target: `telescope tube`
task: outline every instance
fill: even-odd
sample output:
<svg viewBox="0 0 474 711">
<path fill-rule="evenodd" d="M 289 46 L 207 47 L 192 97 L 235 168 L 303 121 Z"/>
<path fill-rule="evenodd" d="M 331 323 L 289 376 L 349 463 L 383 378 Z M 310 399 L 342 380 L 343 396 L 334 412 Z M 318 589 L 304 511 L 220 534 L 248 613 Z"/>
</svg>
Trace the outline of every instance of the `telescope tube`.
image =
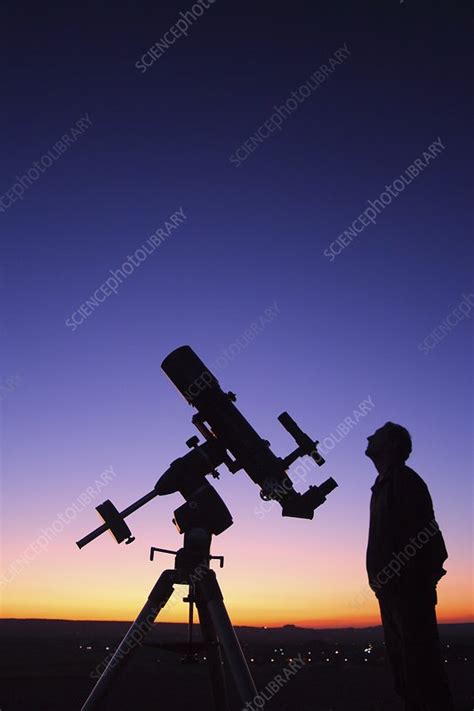
<svg viewBox="0 0 474 711">
<path fill-rule="evenodd" d="M 243 468 L 254 482 L 261 488 L 264 497 L 275 498 L 274 493 L 278 486 L 279 498 L 290 498 L 297 495 L 287 474 L 282 460 L 273 453 L 267 441 L 262 439 L 234 404 L 236 398 L 233 393 L 224 393 L 216 377 L 190 347 L 186 345 L 178 348 L 170 353 L 163 361 L 161 367 L 189 404 L 196 408 L 203 419 L 210 427 L 214 435 L 233 456 L 237 462 L 235 469 Z"/>
</svg>

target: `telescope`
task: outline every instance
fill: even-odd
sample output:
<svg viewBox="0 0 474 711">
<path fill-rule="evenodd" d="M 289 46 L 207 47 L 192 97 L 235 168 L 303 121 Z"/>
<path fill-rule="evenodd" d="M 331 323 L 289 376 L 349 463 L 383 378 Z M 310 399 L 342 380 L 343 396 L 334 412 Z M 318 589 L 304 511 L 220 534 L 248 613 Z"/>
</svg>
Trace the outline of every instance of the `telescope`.
<svg viewBox="0 0 474 711">
<path fill-rule="evenodd" d="M 277 418 L 295 440 L 298 447 L 283 459 L 273 453 L 267 440 L 261 438 L 235 405 L 237 395 L 222 390 L 216 378 L 189 346 L 182 346 L 168 355 L 160 366 L 190 405 L 197 410 L 191 420 L 203 438 L 203 443 L 195 435 L 186 442 L 191 451 L 172 462 L 151 491 L 121 512 L 108 500 L 96 507 L 105 523 L 76 543 L 81 548 L 109 529 L 118 542 L 130 543 L 134 540 L 125 518 L 156 496 L 180 492 L 186 501 L 174 512 L 173 521 L 179 533 L 184 534 L 184 545 L 177 551 L 154 547 L 150 551 L 150 561 L 156 551 L 175 554 L 175 567 L 162 572 L 136 619 L 131 626 L 83 705 L 81 711 L 102 711 L 104 700 L 110 693 L 114 680 L 142 642 L 173 593 L 174 585 L 187 584 L 189 592 L 185 602 L 189 603 L 188 641 L 186 659 L 196 661 L 195 649 L 205 649 L 210 671 L 214 711 L 230 711 L 229 690 L 225 671 L 230 674 L 242 706 L 246 707 L 258 694 L 256 686 L 229 616 L 215 572 L 210 566 L 211 559 L 218 559 L 223 567 L 223 557 L 210 554 L 212 536 L 220 534 L 233 524 L 232 517 L 225 503 L 206 477 L 219 477 L 218 467 L 223 464 L 233 473 L 244 470 L 260 490 L 260 496 L 265 500 L 273 500 L 281 504 L 282 515 L 312 520 L 315 510 L 337 485 L 331 477 L 319 486 L 312 486 L 303 494 L 296 492 L 287 473 L 289 466 L 300 457 L 308 455 L 320 466 L 325 463 L 317 449 L 318 442 L 311 439 L 285 411 Z M 198 611 L 203 643 L 197 643 L 192 639 L 194 605 Z"/>
<path fill-rule="evenodd" d="M 315 509 L 325 501 L 327 495 L 338 485 L 331 477 L 318 486 L 312 484 L 304 494 L 297 493 L 286 470 L 300 457 L 309 456 L 321 467 L 325 461 L 318 451 L 318 442 L 305 434 L 287 412 L 280 413 L 278 420 L 294 439 L 298 447 L 284 458 L 276 456 L 270 448 L 270 443 L 259 435 L 235 405 L 236 394 L 222 390 L 216 377 L 188 345 L 178 348 L 169 354 L 161 364 L 162 369 L 190 405 L 198 411 L 191 420 L 205 440 L 200 444 L 196 435 L 185 442 L 191 451 L 173 461 L 160 478 L 153 489 L 121 512 L 108 500 L 96 508 L 105 523 L 76 543 L 80 549 L 109 529 L 118 543 L 125 541 L 130 544 L 134 539 L 125 518 L 155 497 L 179 491 L 188 502 L 175 512 L 175 525 L 183 532 L 186 525 L 183 520 L 192 517 L 192 511 L 207 506 L 210 516 L 217 493 L 205 477 L 209 475 L 219 478 L 217 467 L 224 464 L 233 475 L 243 469 L 260 489 L 260 497 L 266 501 L 273 500 L 280 504 L 283 516 L 307 519 L 313 519 Z M 213 535 L 220 533 L 233 523 L 229 512 L 214 522 Z"/>
</svg>

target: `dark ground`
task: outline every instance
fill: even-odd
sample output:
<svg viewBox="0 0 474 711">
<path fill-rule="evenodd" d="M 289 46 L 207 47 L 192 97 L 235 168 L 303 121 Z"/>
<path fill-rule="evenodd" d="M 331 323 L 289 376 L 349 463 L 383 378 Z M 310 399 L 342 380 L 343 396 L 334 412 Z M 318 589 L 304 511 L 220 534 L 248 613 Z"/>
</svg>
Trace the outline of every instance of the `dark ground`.
<svg viewBox="0 0 474 711">
<path fill-rule="evenodd" d="M 385 662 L 380 627 L 361 630 L 313 630 L 286 627 L 278 629 L 236 628 L 250 664 L 258 690 L 265 689 L 266 684 L 288 664 L 290 657 L 302 654 L 306 663 L 264 707 L 270 711 L 397 711 L 401 708 L 391 688 L 391 680 Z M 2 676 L 0 711 L 78 711 L 94 683 L 89 675 L 108 653 L 106 646 L 113 648 L 128 627 L 128 623 L 105 623 L 54 621 L 0 620 Z M 146 645 L 139 650 L 110 697 L 103 711 L 154 711 L 171 708 L 175 711 L 211 711 L 206 664 L 182 665 L 178 654 Z M 457 711 L 472 711 L 474 707 L 474 654 L 473 625 L 442 625 L 441 631 L 448 672 L 455 695 Z M 185 641 L 184 625 L 160 624 L 155 626 L 149 641 Z"/>
</svg>

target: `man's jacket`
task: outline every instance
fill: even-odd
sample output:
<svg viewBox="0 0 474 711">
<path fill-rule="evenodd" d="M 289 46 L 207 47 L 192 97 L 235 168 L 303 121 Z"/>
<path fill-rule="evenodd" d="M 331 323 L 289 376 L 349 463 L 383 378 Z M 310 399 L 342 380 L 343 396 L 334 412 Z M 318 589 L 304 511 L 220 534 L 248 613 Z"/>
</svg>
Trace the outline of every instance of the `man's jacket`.
<svg viewBox="0 0 474 711">
<path fill-rule="evenodd" d="M 395 465 L 382 479 L 379 475 L 373 485 L 370 507 L 370 523 L 366 562 L 370 586 L 379 597 L 386 593 L 409 593 L 425 587 L 435 587 L 438 581 L 446 572 L 442 566 L 448 556 L 442 535 L 434 516 L 432 501 L 427 486 L 418 474 L 405 464 Z"/>
</svg>

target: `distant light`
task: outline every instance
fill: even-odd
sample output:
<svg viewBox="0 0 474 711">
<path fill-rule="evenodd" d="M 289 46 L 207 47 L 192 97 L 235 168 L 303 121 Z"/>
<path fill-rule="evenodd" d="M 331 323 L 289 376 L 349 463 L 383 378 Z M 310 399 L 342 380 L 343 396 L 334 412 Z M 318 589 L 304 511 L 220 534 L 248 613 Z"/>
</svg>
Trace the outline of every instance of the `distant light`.
<svg viewBox="0 0 474 711">
<path fill-rule="evenodd" d="M 253 662 L 254 662 L 254 658 L 251 658 L 250 661 Z"/>
<path fill-rule="evenodd" d="M 328 658 L 326 658 L 326 662 L 329 662 L 331 660 Z"/>
<path fill-rule="evenodd" d="M 273 663 L 275 661 L 272 657 L 270 661 Z"/>
<path fill-rule="evenodd" d="M 338 654 L 340 652 L 337 650 L 336 649 L 335 654 Z"/>
<path fill-rule="evenodd" d="M 346 662 L 349 660 L 346 658 L 344 658 L 344 661 Z"/>
</svg>

